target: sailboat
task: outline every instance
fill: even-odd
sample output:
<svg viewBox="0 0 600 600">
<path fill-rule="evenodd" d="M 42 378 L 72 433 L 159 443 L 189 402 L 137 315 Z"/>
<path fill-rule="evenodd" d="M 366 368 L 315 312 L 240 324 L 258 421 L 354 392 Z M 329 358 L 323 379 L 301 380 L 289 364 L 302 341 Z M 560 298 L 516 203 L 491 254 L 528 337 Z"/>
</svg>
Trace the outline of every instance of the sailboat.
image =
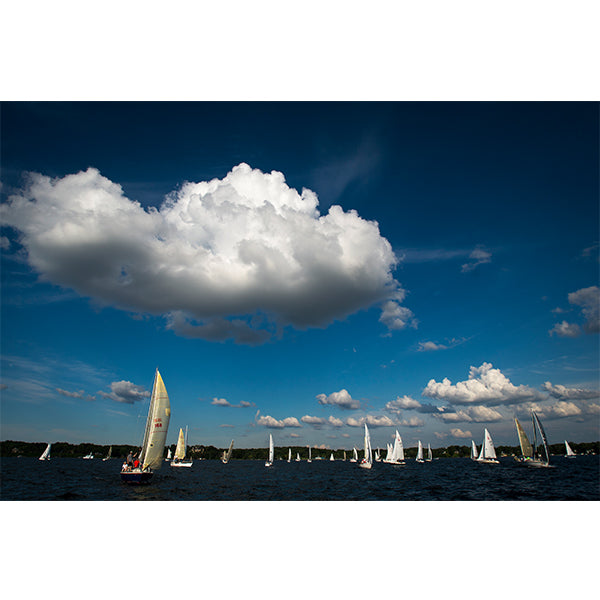
<svg viewBox="0 0 600 600">
<path fill-rule="evenodd" d="M 121 473 L 121 480 L 126 483 L 137 484 L 149 483 L 155 471 L 159 469 L 161 465 L 171 412 L 169 398 L 163 380 L 157 368 L 155 375 L 140 458 L 141 468 L 128 470 L 127 464 L 123 466 Z"/>
<path fill-rule="evenodd" d="M 473 460 L 477 460 L 478 452 L 478 451 L 475 443 L 473 439 L 472 441 L 471 454 L 470 458 Z"/>
<path fill-rule="evenodd" d="M 350 462 L 357 462 L 358 460 L 358 455 L 357 450 L 354 446 L 353 449 L 353 458 L 350 459 Z"/>
<path fill-rule="evenodd" d="M 170 461 L 172 457 L 171 448 L 168 448 L 167 454 L 167 458 L 166 456 L 165 461 Z"/>
<path fill-rule="evenodd" d="M 186 453 L 188 428 L 186 425 L 185 437 L 181 427 L 175 452 L 174 457 L 170 464 L 173 467 L 192 467 L 192 459 L 185 460 Z"/>
<path fill-rule="evenodd" d="M 571 448 L 567 440 L 565 440 L 566 456 L 568 458 L 573 458 L 577 456 Z"/>
<path fill-rule="evenodd" d="M 112 456 L 112 446 L 110 446 L 109 449 L 108 453 L 106 457 L 101 460 L 105 461 L 110 460 Z"/>
<path fill-rule="evenodd" d="M 346 461 L 346 452 L 344 449 L 343 454 L 343 461 Z"/>
<path fill-rule="evenodd" d="M 311 455 L 311 448 L 309 445 L 308 450 L 308 458 L 307 462 L 311 463 L 312 462 Z"/>
<path fill-rule="evenodd" d="M 223 452 L 223 455 L 222 460 L 223 464 L 227 464 L 229 461 L 231 457 L 234 441 L 235 440 L 232 440 L 228 449 L 228 450 Z"/>
<path fill-rule="evenodd" d="M 432 453 L 432 452 L 429 442 L 428 444 L 428 453 L 426 461 L 429 462 L 433 460 Z"/>
<path fill-rule="evenodd" d="M 531 411 L 534 436 L 534 444 L 532 446 L 527 437 L 523 428 L 515 417 L 515 422 L 521 447 L 522 457 L 515 459 L 523 465 L 534 467 L 542 467 L 546 468 L 555 466 L 549 464 L 549 452 L 545 432 L 539 419 L 534 411 Z M 537 433 L 538 429 L 543 443 L 543 451 L 544 457 L 539 454 L 537 448 Z"/>
<path fill-rule="evenodd" d="M 332 452 L 330 455 L 330 459 L 328 460 L 333 461 L 334 461 L 334 456 Z"/>
<path fill-rule="evenodd" d="M 301 461 L 301 459 L 299 455 L 299 452 L 297 452 L 297 456 L 295 460 L 297 462 Z"/>
<path fill-rule="evenodd" d="M 274 450 L 272 434 L 270 434 L 269 439 L 269 450 L 268 459 L 266 463 L 265 464 L 266 467 L 269 467 L 273 465 L 274 457 Z"/>
<path fill-rule="evenodd" d="M 396 429 L 393 448 L 391 444 L 387 444 L 387 453 L 386 457 L 383 462 L 388 464 L 403 465 L 405 464 L 404 459 L 404 452 L 401 437 Z"/>
<path fill-rule="evenodd" d="M 499 461 L 496 456 L 495 450 L 491 436 L 486 427 L 484 430 L 484 438 L 482 446 L 477 462 L 483 463 L 494 464 L 499 464 Z"/>
<path fill-rule="evenodd" d="M 423 449 L 421 441 L 419 439 L 418 444 L 418 450 L 416 460 L 416 462 L 424 463 L 423 456 Z"/>
<path fill-rule="evenodd" d="M 372 468 L 373 459 L 369 432 L 366 423 L 365 424 L 364 447 L 364 457 L 359 464 L 359 467 L 368 469 Z"/>
<path fill-rule="evenodd" d="M 49 443 L 46 448 L 42 454 L 39 458 L 40 461 L 50 460 L 51 444 Z"/>
<path fill-rule="evenodd" d="M 287 461 L 288 463 L 291 462 L 291 449 L 290 447 L 288 453 L 288 457 Z"/>
<path fill-rule="evenodd" d="M 377 448 L 375 454 L 375 461 L 377 462 L 381 462 L 382 459 L 381 458 L 379 452 L 379 448 Z"/>
<path fill-rule="evenodd" d="M 94 459 L 94 457 L 93 453 L 90 452 L 89 454 L 84 456 L 83 459 Z"/>
</svg>

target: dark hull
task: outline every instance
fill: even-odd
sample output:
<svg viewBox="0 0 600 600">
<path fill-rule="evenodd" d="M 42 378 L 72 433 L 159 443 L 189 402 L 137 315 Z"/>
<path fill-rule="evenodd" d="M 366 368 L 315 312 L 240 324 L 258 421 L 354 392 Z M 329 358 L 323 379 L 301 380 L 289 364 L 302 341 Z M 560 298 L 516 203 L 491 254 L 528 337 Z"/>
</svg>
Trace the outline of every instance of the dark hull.
<svg viewBox="0 0 600 600">
<path fill-rule="evenodd" d="M 154 473 L 146 471 L 147 472 L 136 471 L 138 472 L 121 472 L 121 481 L 128 484 L 132 484 L 136 485 L 147 484 L 151 481 L 153 474 Z"/>
</svg>

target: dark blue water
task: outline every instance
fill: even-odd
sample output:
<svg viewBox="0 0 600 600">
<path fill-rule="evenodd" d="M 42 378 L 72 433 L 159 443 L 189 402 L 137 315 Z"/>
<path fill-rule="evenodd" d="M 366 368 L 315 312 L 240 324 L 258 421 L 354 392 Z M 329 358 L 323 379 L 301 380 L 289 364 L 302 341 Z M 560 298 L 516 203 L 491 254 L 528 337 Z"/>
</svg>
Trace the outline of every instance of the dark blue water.
<svg viewBox="0 0 600 600">
<path fill-rule="evenodd" d="M 108 461 L 67 458 L 54 458 L 49 462 L 42 462 L 35 458 L 2 458 L 1 463 L 1 500 L 234 500 L 238 501 L 261 500 L 397 500 L 459 500 L 466 501 L 491 500 L 600 500 L 600 456 L 579 456 L 574 459 L 553 456 L 554 469 L 523 468 L 511 458 L 502 458 L 500 465 L 479 464 L 469 459 L 442 459 L 422 464 L 409 460 L 404 467 L 375 463 L 371 470 L 360 469 L 356 463 L 337 461 L 290 462 L 276 461 L 272 467 L 266 469 L 263 461 L 237 460 L 226 465 L 214 460 L 195 461 L 191 468 L 173 469 L 165 462 L 149 486 L 132 486 L 121 483 L 119 473 L 122 462 L 117 459 Z"/>
</svg>

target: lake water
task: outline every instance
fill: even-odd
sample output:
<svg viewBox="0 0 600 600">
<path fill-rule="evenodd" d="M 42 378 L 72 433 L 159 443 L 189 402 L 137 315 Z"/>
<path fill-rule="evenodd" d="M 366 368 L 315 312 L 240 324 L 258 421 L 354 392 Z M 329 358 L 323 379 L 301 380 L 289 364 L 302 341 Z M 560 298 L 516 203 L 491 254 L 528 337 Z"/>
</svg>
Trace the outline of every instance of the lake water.
<svg viewBox="0 0 600 600">
<path fill-rule="evenodd" d="M 44 463 L 36 458 L 1 458 L 1 500 L 215 500 L 219 501 L 282 500 L 336 501 L 347 500 L 457 500 L 461 501 L 494 500 L 600 500 L 600 456 L 579 456 L 574 459 L 552 457 L 554 469 L 523 468 L 511 458 L 500 458 L 501 465 L 479 464 L 469 459 L 441 459 L 422 464 L 409 460 L 404 467 L 376 462 L 371 470 L 360 469 L 356 463 L 323 460 L 295 462 L 276 461 L 272 467 L 266 468 L 263 461 L 235 460 L 226 465 L 214 460 L 195 461 L 191 468 L 171 468 L 167 462 L 154 476 L 153 482 L 146 486 L 130 486 L 121 482 L 119 474 L 122 461 L 117 459 L 107 461 L 59 458 Z"/>
</svg>

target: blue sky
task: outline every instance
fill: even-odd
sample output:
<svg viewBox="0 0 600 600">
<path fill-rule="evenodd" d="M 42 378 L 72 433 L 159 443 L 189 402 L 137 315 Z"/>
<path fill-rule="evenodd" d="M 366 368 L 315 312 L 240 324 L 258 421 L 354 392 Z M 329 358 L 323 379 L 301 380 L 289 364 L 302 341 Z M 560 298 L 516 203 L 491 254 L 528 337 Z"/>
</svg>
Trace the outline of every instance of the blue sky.
<svg viewBox="0 0 600 600">
<path fill-rule="evenodd" d="M 173 406 L 168 441 L 174 443 L 180 427 L 190 426 L 189 443 L 264 447 L 271 432 L 277 445 L 361 446 L 363 422 L 368 422 L 374 446 L 384 447 L 398 428 L 406 446 L 480 443 L 486 426 L 497 444 L 517 444 L 513 416 L 527 423 L 530 408 L 540 411 L 550 442 L 599 440 L 600 410 L 598 360 L 599 302 L 598 103 L 303 102 L 267 103 L 88 103 L 2 103 L 2 329 L 1 333 L 2 439 L 139 444 L 155 367 L 160 369 Z"/>
</svg>

